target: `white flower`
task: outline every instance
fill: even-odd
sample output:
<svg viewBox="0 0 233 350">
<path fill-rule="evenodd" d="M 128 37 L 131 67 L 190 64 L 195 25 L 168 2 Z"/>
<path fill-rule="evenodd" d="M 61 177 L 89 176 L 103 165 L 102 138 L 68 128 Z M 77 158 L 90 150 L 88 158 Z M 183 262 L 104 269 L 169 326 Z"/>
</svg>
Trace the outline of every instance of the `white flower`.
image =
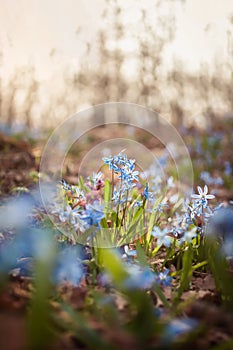
<svg viewBox="0 0 233 350">
<path fill-rule="evenodd" d="M 207 194 L 208 192 L 208 187 L 206 184 L 204 187 L 204 191 L 200 186 L 197 186 L 198 192 L 200 194 L 192 194 L 191 197 L 195 199 L 201 199 L 206 200 L 215 198 L 215 196 L 211 194 Z"/>
<path fill-rule="evenodd" d="M 173 188 L 175 187 L 174 180 L 173 176 L 171 176 L 167 179 L 167 183 L 168 189 Z"/>
</svg>

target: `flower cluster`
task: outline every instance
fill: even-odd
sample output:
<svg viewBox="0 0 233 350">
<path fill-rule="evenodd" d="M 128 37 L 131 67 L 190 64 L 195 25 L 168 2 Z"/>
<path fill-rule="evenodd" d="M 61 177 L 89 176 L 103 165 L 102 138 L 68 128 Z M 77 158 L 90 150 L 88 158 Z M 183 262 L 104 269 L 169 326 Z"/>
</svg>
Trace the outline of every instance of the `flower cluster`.
<svg viewBox="0 0 233 350">
<path fill-rule="evenodd" d="M 109 165 L 109 169 L 114 172 L 113 173 L 118 175 L 118 179 L 122 179 L 122 187 L 127 190 L 132 188 L 136 186 L 136 182 L 140 181 L 139 180 L 139 171 L 135 170 L 135 159 L 128 159 L 126 154 L 125 153 L 124 155 L 122 150 L 117 156 L 104 157 L 103 160 L 104 164 L 105 164 Z"/>
<path fill-rule="evenodd" d="M 65 180 L 61 180 L 62 189 L 62 193 L 58 197 L 54 204 L 51 207 L 51 213 L 55 215 L 62 225 L 68 225 L 78 232 L 82 233 L 87 230 L 91 226 L 95 226 L 99 227 L 100 222 L 104 216 L 100 193 L 101 189 L 104 185 L 104 181 L 102 179 L 103 174 L 101 172 L 97 173 L 93 173 L 93 176 L 88 177 L 88 181 L 83 188 L 85 188 L 85 191 L 76 185 L 72 185 L 67 184 Z"/>
</svg>

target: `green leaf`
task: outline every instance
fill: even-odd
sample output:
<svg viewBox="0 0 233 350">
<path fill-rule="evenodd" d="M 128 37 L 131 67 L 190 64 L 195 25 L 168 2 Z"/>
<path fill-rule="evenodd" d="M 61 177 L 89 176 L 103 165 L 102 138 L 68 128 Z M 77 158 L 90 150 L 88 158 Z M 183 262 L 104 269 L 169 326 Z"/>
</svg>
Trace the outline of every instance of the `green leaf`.
<svg viewBox="0 0 233 350">
<path fill-rule="evenodd" d="M 136 246 L 137 256 L 138 260 L 142 266 L 147 266 L 149 265 L 147 259 L 147 257 L 139 241 L 137 241 Z"/>
<path fill-rule="evenodd" d="M 109 210 L 109 204 L 111 200 L 112 195 L 111 192 L 111 185 L 109 180 L 107 180 L 105 181 L 104 190 L 104 199 L 105 209 L 107 213 Z"/>
<path fill-rule="evenodd" d="M 161 203 L 162 199 L 162 197 L 161 195 L 155 203 L 153 207 L 151 216 L 150 217 L 148 228 L 148 237 L 149 237 L 152 231 L 155 224 L 155 222 L 157 214 L 157 209 L 156 211 L 157 206 Z"/>
<path fill-rule="evenodd" d="M 189 285 L 191 280 L 193 271 L 192 266 L 193 254 L 193 250 L 191 244 L 187 247 L 187 248 L 183 255 L 182 264 L 183 268 L 182 269 L 180 282 L 180 286 L 178 290 L 178 297 L 180 297 L 185 290 L 189 289 Z"/>
<path fill-rule="evenodd" d="M 86 187 L 82 176 L 80 175 L 78 179 L 79 186 L 81 190 L 86 191 L 88 191 L 88 188 Z"/>
<path fill-rule="evenodd" d="M 104 200 L 105 202 L 109 202 L 111 199 L 111 185 L 109 180 L 107 180 L 105 181 L 104 190 Z"/>
<path fill-rule="evenodd" d="M 99 249 L 98 252 L 99 253 L 100 261 L 104 267 L 110 274 L 112 277 L 114 282 L 119 285 L 119 284 L 122 285 L 122 282 L 128 277 L 128 273 L 126 272 L 120 256 L 116 255 L 118 254 L 112 250 L 108 249 Z"/>
</svg>

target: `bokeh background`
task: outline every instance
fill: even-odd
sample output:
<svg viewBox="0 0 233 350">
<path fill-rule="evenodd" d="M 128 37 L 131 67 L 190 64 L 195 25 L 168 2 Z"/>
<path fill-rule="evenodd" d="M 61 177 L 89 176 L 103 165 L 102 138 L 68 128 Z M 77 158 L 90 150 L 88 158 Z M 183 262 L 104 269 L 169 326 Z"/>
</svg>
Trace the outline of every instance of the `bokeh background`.
<svg viewBox="0 0 233 350">
<path fill-rule="evenodd" d="M 92 105 L 110 101 L 123 101 L 141 104 L 155 110 L 177 126 L 188 126 L 193 125 L 207 127 L 220 118 L 233 118 L 233 95 L 232 91 L 233 75 L 233 4 L 231 0 L 214 1 L 210 0 L 146 0 L 142 1 L 132 0 L 58 0 L 1 0 L 0 9 L 0 119 L 2 127 L 17 130 L 25 128 L 37 130 L 52 128 L 76 112 Z"/>
</svg>

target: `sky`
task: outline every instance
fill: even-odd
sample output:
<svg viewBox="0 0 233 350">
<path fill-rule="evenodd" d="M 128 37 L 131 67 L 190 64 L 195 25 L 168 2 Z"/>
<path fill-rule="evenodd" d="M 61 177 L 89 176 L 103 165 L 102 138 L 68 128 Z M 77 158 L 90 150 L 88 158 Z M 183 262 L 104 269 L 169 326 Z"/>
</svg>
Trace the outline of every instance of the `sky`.
<svg viewBox="0 0 233 350">
<path fill-rule="evenodd" d="M 0 0 L 0 42 L 3 52 L 3 65 L 2 75 L 8 77 L 15 67 L 23 65 L 34 64 L 36 68 L 38 79 L 43 80 L 49 80 L 57 69 L 70 64 L 76 64 L 85 51 L 85 41 L 88 40 L 94 43 L 96 34 L 102 23 L 101 15 L 105 5 L 105 0 Z M 233 0 L 187 0 L 183 4 L 179 4 L 176 8 L 177 31 L 175 40 L 165 52 L 165 63 L 169 64 L 174 56 L 185 61 L 188 69 L 196 71 L 201 62 L 210 62 L 217 58 L 219 60 L 228 59 L 229 54 L 226 34 L 227 28 L 227 19 L 233 12 Z M 124 10 L 129 20 L 140 2 L 136 0 L 127 0 L 127 6 Z M 153 5 L 153 0 L 144 0 L 143 4 L 149 8 Z M 82 28 L 82 36 L 77 35 L 77 28 Z M 54 54 L 50 56 L 52 48 Z"/>
</svg>

